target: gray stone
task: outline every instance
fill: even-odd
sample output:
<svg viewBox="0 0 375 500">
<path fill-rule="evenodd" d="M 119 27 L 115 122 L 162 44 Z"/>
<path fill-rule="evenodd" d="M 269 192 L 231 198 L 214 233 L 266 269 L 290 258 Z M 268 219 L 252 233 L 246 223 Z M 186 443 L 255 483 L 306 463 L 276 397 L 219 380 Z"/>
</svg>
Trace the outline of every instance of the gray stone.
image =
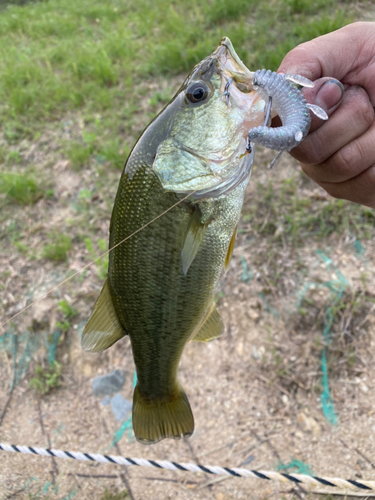
<svg viewBox="0 0 375 500">
<path fill-rule="evenodd" d="M 103 396 L 110 395 L 121 390 L 125 381 L 125 372 L 121 370 L 116 370 L 109 374 L 97 377 L 93 381 L 93 391 L 95 396 L 99 397 Z"/>
<path fill-rule="evenodd" d="M 123 422 L 127 419 L 128 415 L 132 408 L 132 402 L 125 399 L 122 395 L 118 393 L 111 399 L 111 405 L 112 411 L 115 417 L 118 422 Z"/>
</svg>

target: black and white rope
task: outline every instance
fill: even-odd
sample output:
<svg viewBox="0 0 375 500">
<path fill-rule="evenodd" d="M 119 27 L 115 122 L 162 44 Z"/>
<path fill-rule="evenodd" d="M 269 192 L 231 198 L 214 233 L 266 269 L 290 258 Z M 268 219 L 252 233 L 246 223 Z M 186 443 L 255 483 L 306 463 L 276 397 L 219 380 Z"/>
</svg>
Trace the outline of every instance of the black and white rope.
<svg viewBox="0 0 375 500">
<path fill-rule="evenodd" d="M 291 482 L 311 486 L 321 486 L 334 487 L 351 491 L 365 490 L 368 491 L 375 490 L 375 481 L 353 480 L 346 480 L 338 478 L 326 478 L 314 477 L 303 474 L 288 474 L 271 471 L 262 471 L 250 470 L 242 468 L 231 468 L 216 466 L 204 465 L 206 466 L 189 463 L 179 463 L 163 460 L 150 460 L 135 458 L 127 458 L 120 456 L 57 450 L 58 449 L 48 449 L 37 447 L 21 446 L 11 445 L 0 443 L 0 450 L 11 452 L 17 452 L 27 454 L 32 454 L 49 457 L 66 458 L 74 459 L 84 461 L 94 461 L 104 463 L 110 463 L 127 466 L 134 465 L 138 466 L 153 467 L 169 470 L 179 471 L 202 472 L 211 474 L 250 478 L 256 478 L 284 482 Z"/>
</svg>

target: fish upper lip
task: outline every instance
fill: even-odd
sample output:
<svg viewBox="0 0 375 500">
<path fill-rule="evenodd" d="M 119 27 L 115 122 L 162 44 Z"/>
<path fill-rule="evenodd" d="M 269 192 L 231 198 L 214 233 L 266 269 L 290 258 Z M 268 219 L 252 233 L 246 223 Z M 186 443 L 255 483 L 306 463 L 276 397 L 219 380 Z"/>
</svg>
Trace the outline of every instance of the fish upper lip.
<svg viewBox="0 0 375 500">
<path fill-rule="evenodd" d="M 221 41 L 220 47 L 221 46 L 225 46 L 228 50 L 232 57 L 238 65 L 239 65 L 243 72 L 252 77 L 254 73 L 249 70 L 241 60 L 235 50 L 229 38 L 227 37 L 223 37 Z"/>
<path fill-rule="evenodd" d="M 221 63 L 223 71 L 227 78 L 227 79 L 232 78 L 234 83 L 239 83 L 244 85 L 249 91 L 252 90 L 252 80 L 254 72 L 250 71 L 241 60 L 235 50 L 229 38 L 224 36 L 219 46 L 214 53 Z"/>
</svg>

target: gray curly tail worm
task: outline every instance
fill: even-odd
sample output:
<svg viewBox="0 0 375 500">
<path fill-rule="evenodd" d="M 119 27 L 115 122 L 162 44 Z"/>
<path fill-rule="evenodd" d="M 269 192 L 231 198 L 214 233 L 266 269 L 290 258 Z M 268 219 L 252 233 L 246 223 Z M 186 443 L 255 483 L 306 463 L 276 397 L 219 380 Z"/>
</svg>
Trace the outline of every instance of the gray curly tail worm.
<svg viewBox="0 0 375 500">
<path fill-rule="evenodd" d="M 310 110 L 320 118 L 324 120 L 328 118 L 324 110 L 317 106 L 313 105 L 307 103 L 301 92 L 293 83 L 307 87 L 313 87 L 313 82 L 299 75 L 291 75 L 277 74 L 269 70 L 262 69 L 255 72 L 252 81 L 253 87 L 262 98 L 267 102 L 270 96 L 272 99 L 272 106 L 279 116 L 282 123 L 282 127 L 270 128 L 265 122 L 265 126 L 260 126 L 250 129 L 248 133 L 248 146 L 251 151 L 251 143 L 258 143 L 267 148 L 279 151 L 289 151 L 298 145 L 306 136 L 309 130 L 311 121 Z"/>
</svg>

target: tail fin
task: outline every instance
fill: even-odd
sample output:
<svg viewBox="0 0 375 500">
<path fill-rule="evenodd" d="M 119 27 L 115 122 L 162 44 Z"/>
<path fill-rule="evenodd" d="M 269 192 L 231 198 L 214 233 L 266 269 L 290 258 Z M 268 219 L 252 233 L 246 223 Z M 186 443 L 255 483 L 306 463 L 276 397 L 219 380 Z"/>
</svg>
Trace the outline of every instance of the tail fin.
<svg viewBox="0 0 375 500">
<path fill-rule="evenodd" d="M 170 400 L 149 400 L 143 397 L 140 393 L 137 385 L 134 390 L 133 403 L 133 428 L 137 440 L 144 444 L 154 444 L 165 438 L 170 438 L 179 439 L 183 436 L 190 437 L 194 430 L 194 419 L 187 396 L 181 387 L 178 388 L 178 392 L 172 396 Z"/>
</svg>

